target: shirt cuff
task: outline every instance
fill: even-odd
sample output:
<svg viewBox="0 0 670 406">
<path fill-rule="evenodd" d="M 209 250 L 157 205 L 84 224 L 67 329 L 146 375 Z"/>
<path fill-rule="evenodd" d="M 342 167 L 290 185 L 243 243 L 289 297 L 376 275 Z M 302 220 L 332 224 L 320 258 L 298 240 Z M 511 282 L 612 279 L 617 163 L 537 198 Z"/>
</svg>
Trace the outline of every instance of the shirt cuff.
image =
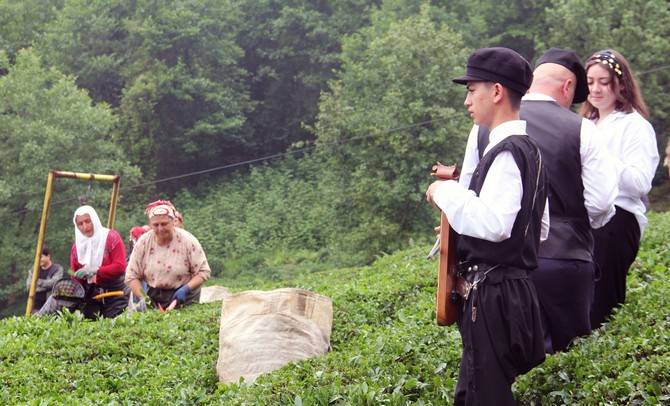
<svg viewBox="0 0 670 406">
<path fill-rule="evenodd" d="M 433 200 L 438 207 L 447 214 L 447 217 L 450 217 L 450 210 L 452 210 L 458 206 L 462 205 L 464 201 L 471 197 L 474 192 L 467 189 L 456 181 L 454 180 L 449 180 L 441 183 L 434 193 Z"/>
</svg>

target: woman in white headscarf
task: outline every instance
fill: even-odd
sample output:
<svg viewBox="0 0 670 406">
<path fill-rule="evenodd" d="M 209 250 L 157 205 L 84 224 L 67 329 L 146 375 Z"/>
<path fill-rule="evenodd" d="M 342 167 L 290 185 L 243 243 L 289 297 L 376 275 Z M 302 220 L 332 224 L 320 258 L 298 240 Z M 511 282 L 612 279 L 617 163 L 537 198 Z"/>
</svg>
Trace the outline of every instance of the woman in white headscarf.
<svg viewBox="0 0 670 406">
<path fill-rule="evenodd" d="M 101 316 L 108 317 L 114 317 L 121 313 L 127 305 L 128 299 L 124 281 L 126 262 L 125 248 L 120 234 L 115 230 L 103 227 L 95 210 L 90 206 L 85 205 L 78 208 L 75 212 L 73 218 L 75 229 L 75 243 L 72 247 L 70 257 L 70 265 L 75 277 L 86 288 L 86 304 L 84 308 L 84 316 L 92 318 Z M 124 296 L 111 297 L 94 301 L 93 296 L 111 291 L 124 291 Z"/>
</svg>

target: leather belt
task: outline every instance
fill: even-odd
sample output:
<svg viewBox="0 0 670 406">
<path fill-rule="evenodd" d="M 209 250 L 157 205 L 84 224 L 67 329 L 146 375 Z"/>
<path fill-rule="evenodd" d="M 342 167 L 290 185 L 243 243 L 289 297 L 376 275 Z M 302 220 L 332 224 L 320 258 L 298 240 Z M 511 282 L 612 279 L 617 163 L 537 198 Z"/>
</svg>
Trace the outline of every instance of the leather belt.
<svg viewBox="0 0 670 406">
<path fill-rule="evenodd" d="M 477 286 L 482 285 L 488 278 L 490 283 L 498 283 L 503 280 L 512 279 L 523 279 L 527 278 L 527 271 L 523 269 L 503 266 L 499 264 L 497 265 L 492 265 L 485 263 L 463 262 L 457 265 L 457 274 L 455 286 L 455 291 L 462 299 L 467 300 L 473 290 L 477 290 Z M 492 272 L 497 270 L 499 272 Z"/>
<path fill-rule="evenodd" d="M 491 266 L 485 266 L 473 265 L 467 267 L 465 272 L 458 272 L 456 279 L 455 290 L 466 302 L 472 290 L 474 290 L 487 279 L 489 272 L 499 268 L 499 265 Z"/>
<path fill-rule="evenodd" d="M 465 261 L 457 264 L 457 270 L 459 275 L 464 275 L 468 273 L 485 272 L 501 266 L 499 265 L 492 265 L 481 262 L 477 262 Z"/>
</svg>

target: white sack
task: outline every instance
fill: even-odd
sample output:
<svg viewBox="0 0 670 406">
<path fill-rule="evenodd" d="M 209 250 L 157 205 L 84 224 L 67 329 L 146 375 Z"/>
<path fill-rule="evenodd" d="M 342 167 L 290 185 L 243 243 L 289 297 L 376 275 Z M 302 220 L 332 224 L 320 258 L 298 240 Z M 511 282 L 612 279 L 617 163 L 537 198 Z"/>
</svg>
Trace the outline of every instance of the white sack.
<svg viewBox="0 0 670 406">
<path fill-rule="evenodd" d="M 222 300 L 230 295 L 230 291 L 226 288 L 218 285 L 213 285 L 215 286 L 202 287 L 200 296 L 199 303 L 207 303 Z"/>
<path fill-rule="evenodd" d="M 247 291 L 228 296 L 223 300 L 219 336 L 219 356 L 216 367 L 219 380 L 226 383 L 238 382 L 240 377 L 244 377 L 246 382 L 253 381 L 258 375 L 275 370 L 292 361 L 305 359 L 325 353 L 329 350 L 332 324 L 332 302 L 330 298 L 303 289 L 286 288 L 270 291 Z"/>
</svg>

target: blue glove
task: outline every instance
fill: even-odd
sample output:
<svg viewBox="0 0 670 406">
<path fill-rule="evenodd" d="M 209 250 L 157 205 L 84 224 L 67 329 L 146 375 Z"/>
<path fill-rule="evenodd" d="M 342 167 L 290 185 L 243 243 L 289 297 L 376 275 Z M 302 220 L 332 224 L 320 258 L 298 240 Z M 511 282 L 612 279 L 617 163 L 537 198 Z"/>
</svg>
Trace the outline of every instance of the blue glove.
<svg viewBox="0 0 670 406">
<path fill-rule="evenodd" d="M 84 267 L 77 270 L 74 274 L 74 276 L 79 279 L 86 279 L 90 278 L 96 274 L 97 273 L 97 269 L 93 269 L 88 267 Z"/>
<path fill-rule="evenodd" d="M 192 291 L 191 290 L 187 284 L 184 284 L 176 290 L 172 297 L 171 301 L 176 299 L 179 303 L 184 303 L 188 294 Z"/>
</svg>

